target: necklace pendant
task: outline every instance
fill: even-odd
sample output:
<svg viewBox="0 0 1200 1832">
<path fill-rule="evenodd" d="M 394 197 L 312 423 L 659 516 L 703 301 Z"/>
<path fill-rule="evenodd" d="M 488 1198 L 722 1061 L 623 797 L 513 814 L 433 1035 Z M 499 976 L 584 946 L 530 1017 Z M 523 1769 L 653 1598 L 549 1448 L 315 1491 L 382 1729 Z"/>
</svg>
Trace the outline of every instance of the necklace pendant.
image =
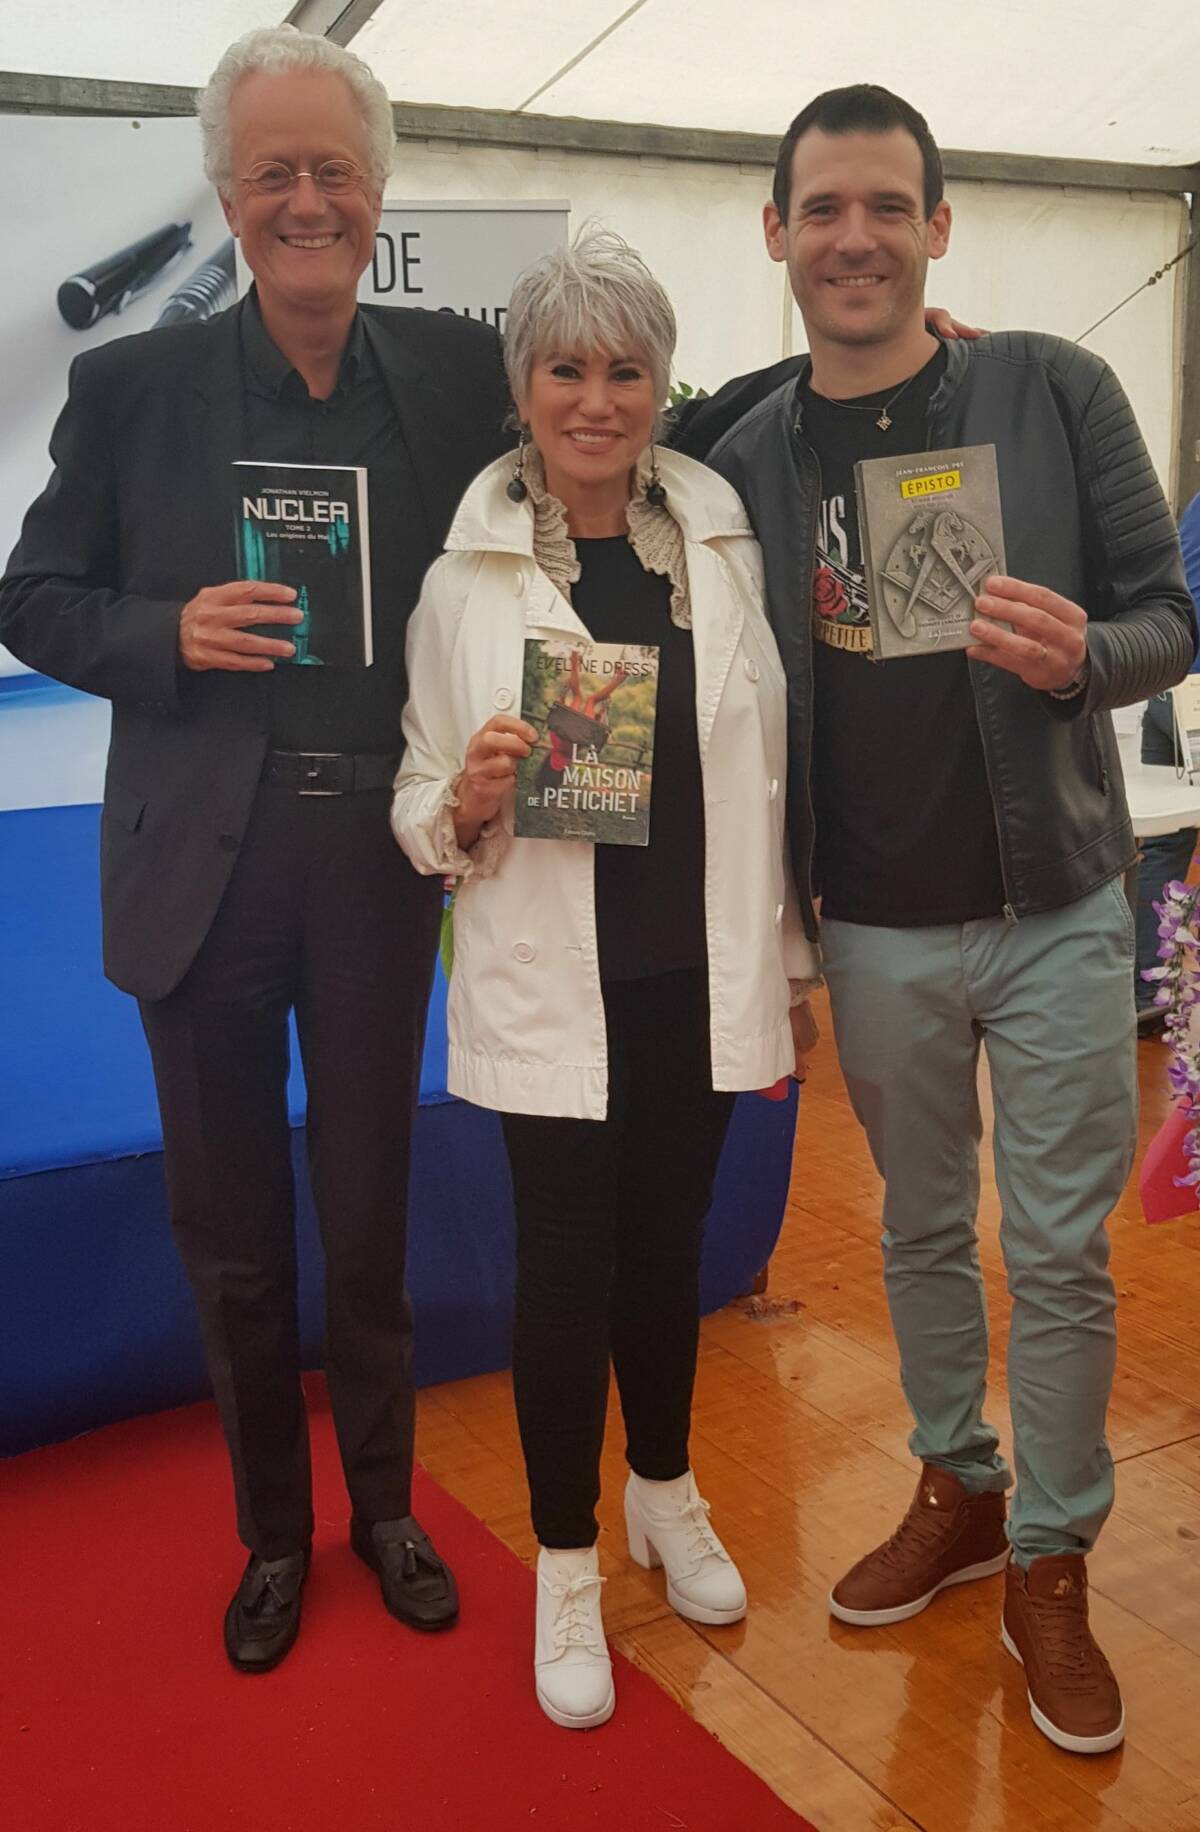
<svg viewBox="0 0 1200 1832">
<path fill-rule="evenodd" d="M 885 406 L 875 423 L 880 430 L 885 432 L 889 429 L 893 422 Z"/>
</svg>

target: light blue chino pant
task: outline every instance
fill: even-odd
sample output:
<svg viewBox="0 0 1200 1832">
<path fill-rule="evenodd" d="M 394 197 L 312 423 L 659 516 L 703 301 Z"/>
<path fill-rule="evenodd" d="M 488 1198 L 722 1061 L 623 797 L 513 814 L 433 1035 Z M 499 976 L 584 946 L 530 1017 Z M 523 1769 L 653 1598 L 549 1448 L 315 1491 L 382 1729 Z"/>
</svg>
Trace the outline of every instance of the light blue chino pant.
<svg viewBox="0 0 1200 1832">
<path fill-rule="evenodd" d="M 884 1281 L 901 1358 L 902 1385 L 916 1424 L 909 1445 L 916 1457 L 951 1470 L 970 1491 L 1006 1489 L 1013 1480 L 983 1415 L 988 1351 L 987 1320 L 976 1238 L 981 1121 L 976 1078 L 981 1040 L 987 1049 L 994 1103 L 994 1155 L 1002 1209 L 1000 1239 L 1013 1306 L 1008 1365 L 1018 1483 L 1008 1531 L 1017 1561 L 1090 1549 L 1113 1503 L 1113 1467 L 1104 1432 L 1115 1361 L 1115 1301 L 1105 1224 L 1131 1169 L 1136 1134 L 1137 1090 L 1132 973 L 1134 922 L 1118 880 L 1064 908 L 1012 922 L 1002 918 L 904 930 L 823 920 L 822 950 L 839 1056 L 851 1098 L 886 1186 L 883 1209 Z"/>
</svg>

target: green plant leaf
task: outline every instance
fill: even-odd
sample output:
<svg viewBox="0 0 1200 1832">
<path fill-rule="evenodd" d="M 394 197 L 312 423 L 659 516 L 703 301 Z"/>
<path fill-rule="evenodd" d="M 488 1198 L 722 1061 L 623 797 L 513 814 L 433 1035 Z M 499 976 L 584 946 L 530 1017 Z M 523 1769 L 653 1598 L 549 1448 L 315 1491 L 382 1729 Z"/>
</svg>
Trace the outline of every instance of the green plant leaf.
<svg viewBox="0 0 1200 1832">
<path fill-rule="evenodd" d="M 457 882 L 446 900 L 441 917 L 439 948 L 441 963 L 445 978 L 448 982 L 452 976 L 454 961 L 454 928 L 453 921 L 454 903 L 457 895 L 458 887 Z"/>
</svg>

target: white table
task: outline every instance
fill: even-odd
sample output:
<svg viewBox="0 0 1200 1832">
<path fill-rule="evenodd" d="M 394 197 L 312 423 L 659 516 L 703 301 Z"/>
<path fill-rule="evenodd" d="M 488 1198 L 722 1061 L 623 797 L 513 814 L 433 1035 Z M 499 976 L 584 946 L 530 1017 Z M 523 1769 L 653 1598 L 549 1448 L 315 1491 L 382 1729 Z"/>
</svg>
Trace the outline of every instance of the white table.
<svg viewBox="0 0 1200 1832">
<path fill-rule="evenodd" d="M 1138 838 L 1146 838 L 1190 827 L 1200 827 L 1200 776 L 1194 784 L 1178 776 L 1173 765 L 1144 765 L 1140 760 L 1140 732 L 1118 733 L 1118 743 L 1133 829 Z"/>
</svg>

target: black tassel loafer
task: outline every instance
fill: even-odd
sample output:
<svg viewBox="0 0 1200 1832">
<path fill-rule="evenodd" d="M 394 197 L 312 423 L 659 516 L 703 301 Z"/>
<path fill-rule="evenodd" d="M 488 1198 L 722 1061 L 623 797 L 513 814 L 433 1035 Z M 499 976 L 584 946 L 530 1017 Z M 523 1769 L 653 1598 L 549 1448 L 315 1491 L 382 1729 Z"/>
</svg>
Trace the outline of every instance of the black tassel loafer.
<svg viewBox="0 0 1200 1832">
<path fill-rule="evenodd" d="M 350 1535 L 352 1550 L 379 1576 L 384 1605 L 394 1617 L 414 1628 L 430 1631 L 451 1627 L 459 1614 L 459 1600 L 454 1576 L 441 1558 L 414 1516 L 371 1524 L 356 1516 L 352 1517 Z"/>
<path fill-rule="evenodd" d="M 310 1562 L 311 1549 L 306 1547 L 302 1551 L 269 1561 L 252 1554 L 224 1618 L 224 1636 L 227 1655 L 235 1668 L 249 1674 L 269 1671 L 280 1663 L 293 1646 L 300 1628 L 301 1597 Z"/>
</svg>

